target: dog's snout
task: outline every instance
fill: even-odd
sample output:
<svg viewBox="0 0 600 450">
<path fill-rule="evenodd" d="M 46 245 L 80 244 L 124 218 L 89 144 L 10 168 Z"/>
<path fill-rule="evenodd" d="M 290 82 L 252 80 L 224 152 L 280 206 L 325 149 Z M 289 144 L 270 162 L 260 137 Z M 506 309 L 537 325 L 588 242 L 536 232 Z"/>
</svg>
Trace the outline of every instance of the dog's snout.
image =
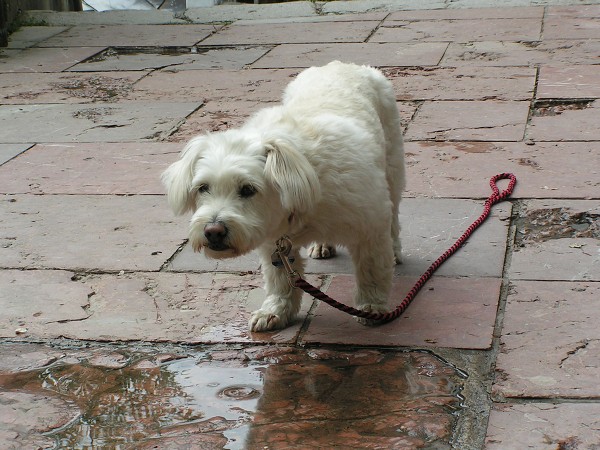
<svg viewBox="0 0 600 450">
<path fill-rule="evenodd" d="M 215 245 L 222 244 L 224 240 L 228 233 L 228 230 L 224 223 L 220 222 L 208 223 L 204 228 L 204 234 L 210 245 Z"/>
</svg>

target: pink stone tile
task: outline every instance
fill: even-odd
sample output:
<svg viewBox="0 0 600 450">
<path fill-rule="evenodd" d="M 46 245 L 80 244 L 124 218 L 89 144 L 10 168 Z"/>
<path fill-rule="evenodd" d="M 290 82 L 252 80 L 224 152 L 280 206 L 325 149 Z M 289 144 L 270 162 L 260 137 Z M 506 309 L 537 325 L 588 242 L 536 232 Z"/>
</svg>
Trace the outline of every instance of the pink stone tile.
<svg viewBox="0 0 600 450">
<path fill-rule="evenodd" d="M 25 48 L 30 47 L 46 39 L 64 31 L 68 28 L 67 27 L 61 26 L 21 26 L 9 36 L 8 48 Z"/>
<path fill-rule="evenodd" d="M 0 101 L 4 104 L 72 103 L 112 102 L 129 98 L 135 82 L 142 78 L 147 72 L 123 72 L 113 73 L 109 72 L 80 74 L 72 73 L 0 73 Z"/>
<path fill-rule="evenodd" d="M 413 11 L 397 11 L 390 13 L 385 22 L 394 21 L 440 20 L 461 20 L 484 19 L 516 19 L 531 18 L 542 19 L 544 12 L 544 7 L 523 7 L 499 8 L 484 8 L 445 9 L 411 10 Z"/>
<path fill-rule="evenodd" d="M 176 72 L 156 71 L 145 77 L 136 83 L 130 98 L 140 101 L 153 100 L 165 100 L 170 101 L 187 100 L 191 98 L 202 100 L 235 99 L 239 101 L 273 102 L 280 100 L 284 89 L 300 70 L 296 69 L 253 69 L 251 70 L 188 70 Z"/>
<path fill-rule="evenodd" d="M 600 98 L 600 71 L 598 66 L 592 65 L 562 66 L 552 66 L 542 65 L 540 70 L 536 94 L 537 98 L 542 99 L 546 98 L 550 99 L 565 98 Z"/>
<path fill-rule="evenodd" d="M 181 145 L 168 143 L 104 143 L 100 144 L 69 144 L 37 145 L 24 154 L 14 159 L 0 168 L 0 193 L 67 194 L 164 194 L 164 189 L 160 182 L 160 175 L 168 165 L 176 160 L 181 149 Z"/>
<path fill-rule="evenodd" d="M 452 278 L 434 277 L 425 286 L 402 316 L 393 322 L 379 326 L 370 327 L 359 324 L 354 318 L 321 302 L 316 310 L 306 333 L 301 339 L 306 343 L 357 345 L 410 346 L 427 346 L 459 348 L 487 349 L 491 345 L 501 282 L 498 278 Z M 327 290 L 328 295 L 337 300 L 352 305 L 353 277 L 337 275 Z M 416 280 L 416 277 L 403 277 L 395 279 L 390 302 L 390 309 L 401 302 Z"/>
<path fill-rule="evenodd" d="M 504 450 L 510 448 L 516 448 L 515 444 L 522 448 L 588 449 L 592 449 L 598 445 L 598 429 L 600 425 L 600 405 L 596 403 L 529 403 L 525 404 L 495 404 L 491 412 L 485 444 L 485 448 L 491 450 Z"/>
<path fill-rule="evenodd" d="M 185 235 L 185 221 L 181 219 L 174 219 L 163 196 L 35 195 L 16 195 L 3 197 L 0 207 L 2 216 L 6 219 L 1 232 L 0 257 L 2 268 L 61 268 L 87 271 L 158 270 L 183 242 Z"/>
<path fill-rule="evenodd" d="M 431 42 L 432 43 L 357 43 L 309 44 L 287 44 L 279 45 L 252 65 L 253 68 L 290 68 L 309 67 L 315 65 L 323 65 L 336 59 L 346 62 L 351 62 L 383 67 L 388 66 L 430 66 L 437 65 L 444 54 L 447 44 Z"/>
<path fill-rule="evenodd" d="M 546 16 L 549 17 L 567 17 L 571 18 L 575 17 L 584 18 L 600 18 L 600 5 L 570 5 L 566 6 L 548 6 Z"/>
<path fill-rule="evenodd" d="M 354 21 L 352 22 L 295 22 L 260 24 L 242 24 L 234 23 L 223 28 L 200 43 L 203 45 L 246 45 L 269 44 L 293 44 L 339 42 L 364 42 L 378 25 L 379 21 Z"/>
<path fill-rule="evenodd" d="M 511 279 L 540 280 L 600 281 L 600 267 L 597 256 L 600 252 L 600 231 L 599 226 L 600 208 L 597 201 L 571 200 L 567 201 L 551 200 L 531 200 L 524 204 L 519 214 L 515 247 L 508 273 Z"/>
<path fill-rule="evenodd" d="M 600 40 L 570 40 L 566 41 L 551 40 L 539 42 L 510 42 L 506 41 L 500 42 L 496 41 L 461 43 L 450 43 L 441 63 L 442 66 L 476 65 L 481 66 L 532 66 L 542 64 L 590 64 L 590 61 L 597 61 L 600 54 Z"/>
<path fill-rule="evenodd" d="M 369 42 L 404 42 L 421 41 L 456 42 L 491 41 L 538 41 L 540 37 L 542 23 L 540 19 L 516 18 L 501 18 L 497 19 L 429 20 L 408 22 L 404 21 L 399 22 L 386 20 L 383 26 L 379 28 L 369 40 Z"/>
<path fill-rule="evenodd" d="M 598 127 L 598 118 L 600 114 L 600 101 L 596 100 L 589 102 L 566 101 L 546 104 L 542 102 L 536 104 L 526 134 L 527 138 L 537 141 L 600 141 L 600 127 Z"/>
<path fill-rule="evenodd" d="M 40 43 L 39 47 L 79 47 L 85 45 L 100 47 L 113 46 L 127 46 L 131 47 L 142 46 L 162 46 L 166 44 L 170 46 L 190 46 L 195 44 L 213 33 L 218 26 L 214 25 L 200 25 L 196 24 L 186 25 L 147 25 L 127 24 L 126 26 L 122 25 L 77 25 Z"/>
<path fill-rule="evenodd" d="M 407 140 L 452 140 L 463 141 L 472 140 L 495 141 L 519 141 L 523 139 L 529 108 L 529 102 L 481 101 L 438 101 L 434 102 L 426 102 L 421 106 L 412 122 L 409 126 L 405 136 Z"/>
<path fill-rule="evenodd" d="M 405 142 L 406 159 L 409 175 L 406 196 L 430 197 L 474 198 L 487 196 L 491 191 L 488 185 L 489 179 L 497 173 L 510 172 L 516 175 L 518 181 L 512 198 L 571 198 L 576 199 L 596 197 L 600 183 L 600 151 L 600 142 L 538 142 L 531 146 L 521 142 L 427 142 Z M 508 182 L 502 181 L 498 183 L 501 189 L 506 188 Z"/>
<path fill-rule="evenodd" d="M 502 332 L 500 350 L 496 365 L 496 379 L 493 389 L 494 393 L 503 397 L 550 398 L 560 397 L 579 398 L 599 397 L 600 391 L 598 383 L 598 372 L 600 368 L 600 330 L 597 325 L 597 312 L 600 306 L 600 284 L 592 282 L 517 281 L 512 283 L 509 291 Z"/>
<path fill-rule="evenodd" d="M 264 296 L 261 277 L 254 275 L 138 273 L 114 275 L 96 275 L 74 276 L 72 272 L 56 271 L 0 271 L 1 283 L 8 287 L 0 292 L 0 299 L 5 308 L 0 323 L 0 337 L 15 337 L 15 328 L 27 327 L 24 337 L 42 339 L 64 338 L 121 341 L 135 340 L 195 343 L 272 342 L 288 343 L 294 341 L 311 303 L 307 297 L 297 322 L 284 330 L 266 333 L 249 333 L 247 323 L 251 312 L 261 306 Z"/>
<path fill-rule="evenodd" d="M 488 99 L 507 100 L 526 100 L 532 97 L 536 73 L 534 68 L 469 67 L 459 67 L 455 68 L 385 68 L 384 73 L 392 81 L 398 100 L 484 100 Z"/>
<path fill-rule="evenodd" d="M 60 72 L 69 68 L 101 51 L 103 48 L 93 47 L 75 47 L 73 48 L 29 48 L 22 50 L 0 50 L 0 73 L 8 73 L 12 72 L 23 73 Z"/>
<path fill-rule="evenodd" d="M 600 39 L 600 24 L 597 17 L 576 17 L 550 16 L 545 18 L 544 23 L 543 40 L 557 39 Z"/>
</svg>

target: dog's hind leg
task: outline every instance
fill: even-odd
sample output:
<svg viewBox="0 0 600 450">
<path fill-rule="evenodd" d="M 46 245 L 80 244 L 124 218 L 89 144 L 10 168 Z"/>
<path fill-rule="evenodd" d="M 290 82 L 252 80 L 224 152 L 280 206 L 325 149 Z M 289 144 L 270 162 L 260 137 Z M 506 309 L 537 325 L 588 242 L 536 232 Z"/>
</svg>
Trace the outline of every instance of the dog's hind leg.
<svg viewBox="0 0 600 450">
<path fill-rule="evenodd" d="M 265 282 L 265 288 L 267 296 L 260 309 L 256 311 L 254 311 L 249 321 L 249 329 L 254 332 L 265 331 L 284 328 L 290 324 L 296 317 L 300 309 L 302 297 L 302 291 L 291 287 L 285 269 L 273 266 L 271 256 L 275 249 L 274 246 L 264 246 L 259 248 L 259 252 L 261 259 L 261 268 Z M 303 276 L 304 265 L 304 261 L 297 250 L 292 250 L 291 255 L 294 255 L 295 260 L 292 264 L 293 269 L 301 276 Z"/>
</svg>

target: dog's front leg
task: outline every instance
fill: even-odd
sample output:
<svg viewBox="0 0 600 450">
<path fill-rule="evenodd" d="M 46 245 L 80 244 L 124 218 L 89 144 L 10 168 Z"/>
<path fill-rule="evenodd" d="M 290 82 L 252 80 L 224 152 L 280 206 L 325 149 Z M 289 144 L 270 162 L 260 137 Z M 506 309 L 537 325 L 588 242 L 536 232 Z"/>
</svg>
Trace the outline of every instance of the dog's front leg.
<svg viewBox="0 0 600 450">
<path fill-rule="evenodd" d="M 302 291 L 297 288 L 292 288 L 288 280 L 287 273 L 284 268 L 275 267 L 272 263 L 272 255 L 275 249 L 275 246 L 262 246 L 259 250 L 263 275 L 265 282 L 265 288 L 267 296 L 260 309 L 254 312 L 249 321 L 250 330 L 254 332 L 285 328 L 292 322 L 298 313 L 301 305 Z M 293 249 L 290 255 L 293 255 L 295 259 L 292 265 L 293 269 L 301 276 L 303 276 L 304 262 L 298 251 Z"/>
</svg>

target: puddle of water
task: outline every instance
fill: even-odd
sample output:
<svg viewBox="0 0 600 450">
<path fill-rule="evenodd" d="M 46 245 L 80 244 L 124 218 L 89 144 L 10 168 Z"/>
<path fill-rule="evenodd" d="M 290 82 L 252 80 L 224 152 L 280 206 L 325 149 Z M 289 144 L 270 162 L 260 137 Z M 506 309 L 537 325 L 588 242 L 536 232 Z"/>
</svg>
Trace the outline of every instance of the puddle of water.
<svg viewBox="0 0 600 450">
<path fill-rule="evenodd" d="M 453 428 L 461 409 L 461 374 L 430 354 L 413 352 L 403 353 L 360 350 L 349 352 L 262 347 L 206 353 L 163 363 L 146 355 L 127 355 L 127 365 L 119 368 L 92 365 L 90 358 L 58 360 L 44 369 L 13 373 L 0 373 L 0 390 L 32 393 L 59 398 L 76 406 L 81 413 L 73 420 L 43 434 L 53 440 L 56 448 L 86 449 L 91 448 L 224 448 L 228 449 L 305 447 L 312 448 L 356 447 L 361 448 L 448 448 Z"/>
</svg>

